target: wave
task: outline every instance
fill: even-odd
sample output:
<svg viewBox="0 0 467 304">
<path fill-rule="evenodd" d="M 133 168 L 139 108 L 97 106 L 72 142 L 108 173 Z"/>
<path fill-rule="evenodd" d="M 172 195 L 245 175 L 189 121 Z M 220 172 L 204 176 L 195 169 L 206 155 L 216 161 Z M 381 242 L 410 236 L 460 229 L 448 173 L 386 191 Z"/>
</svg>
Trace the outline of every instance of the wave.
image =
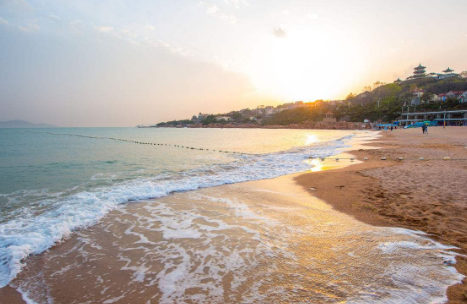
<svg viewBox="0 0 467 304">
<path fill-rule="evenodd" d="M 311 165 L 304 161 L 310 157 L 325 157 L 337 154 L 348 146 L 348 141 L 355 135 L 348 135 L 337 140 L 319 143 L 313 146 L 268 154 L 250 155 L 234 155 L 235 161 L 225 164 L 221 164 L 184 172 L 160 175 L 152 178 L 137 179 L 87 191 L 79 192 L 65 197 L 61 196 L 44 200 L 47 209 L 37 214 L 36 210 L 25 208 L 18 217 L 0 224 L 0 288 L 5 286 L 18 275 L 25 265 L 24 261 L 29 255 L 41 253 L 69 236 L 74 230 L 91 226 L 111 211 L 128 202 L 164 197 L 174 192 L 187 191 L 203 188 L 276 177 L 309 170 Z"/>
</svg>

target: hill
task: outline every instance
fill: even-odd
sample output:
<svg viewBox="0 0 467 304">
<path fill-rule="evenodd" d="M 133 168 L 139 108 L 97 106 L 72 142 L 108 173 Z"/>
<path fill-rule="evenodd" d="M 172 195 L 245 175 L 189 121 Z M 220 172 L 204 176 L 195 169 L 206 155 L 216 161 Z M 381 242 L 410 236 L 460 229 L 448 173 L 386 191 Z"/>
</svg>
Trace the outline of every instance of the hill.
<svg viewBox="0 0 467 304">
<path fill-rule="evenodd" d="M 373 89 L 369 86 L 367 91 L 357 95 L 350 93 L 345 100 L 329 101 L 318 100 L 313 102 L 304 102 L 300 101 L 284 104 L 276 107 L 268 106 L 261 106 L 255 109 L 244 109 L 221 114 L 200 114 L 189 119 L 162 122 L 150 127 L 197 127 L 235 125 L 248 125 L 248 127 L 260 126 L 283 126 L 312 123 L 323 121 L 327 113 L 331 113 L 336 120 L 342 122 L 361 122 L 365 120 L 387 122 L 392 122 L 400 118 L 402 112 L 409 111 L 416 111 L 456 110 L 467 109 L 467 102 L 458 95 L 467 91 L 467 78 L 459 78 L 437 79 L 430 77 L 415 79 L 387 84 L 378 82 L 379 86 Z M 450 92 L 454 94 L 446 94 Z"/>
<path fill-rule="evenodd" d="M 22 120 L 11 120 L 9 121 L 0 121 L 0 128 L 57 128 L 57 126 L 48 124 L 41 124 L 43 123 L 37 124 L 32 123 Z"/>
</svg>

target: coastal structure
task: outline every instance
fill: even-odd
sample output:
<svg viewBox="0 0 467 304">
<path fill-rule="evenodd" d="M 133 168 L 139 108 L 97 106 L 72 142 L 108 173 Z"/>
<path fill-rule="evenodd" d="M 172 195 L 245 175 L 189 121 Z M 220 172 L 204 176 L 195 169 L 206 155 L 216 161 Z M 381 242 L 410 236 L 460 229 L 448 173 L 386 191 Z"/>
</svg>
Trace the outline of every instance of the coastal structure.
<svg viewBox="0 0 467 304">
<path fill-rule="evenodd" d="M 446 73 L 451 73 L 455 70 L 453 70 L 448 67 L 447 69 L 442 72 Z"/>
<path fill-rule="evenodd" d="M 231 117 L 227 116 L 216 116 L 215 119 L 217 121 L 231 121 L 232 119 Z"/>
<path fill-rule="evenodd" d="M 424 78 L 426 75 L 426 67 L 421 65 L 421 62 L 416 68 L 415 66 L 414 71 L 412 76 L 407 79 L 413 79 Z"/>
<path fill-rule="evenodd" d="M 460 77 L 467 78 L 467 71 L 465 71 L 460 74 L 458 74 L 454 73 L 454 70 L 449 67 L 441 72 L 444 72 L 442 73 L 437 73 L 433 72 L 429 73 L 426 72 L 426 67 L 424 66 L 421 63 L 416 67 L 414 69 L 413 75 L 409 76 L 405 81 L 413 80 L 425 78 L 433 78 L 437 80 L 441 80 L 451 78 L 458 78 Z M 400 85 L 403 81 L 398 78 L 398 79 L 393 82 Z"/>
<path fill-rule="evenodd" d="M 325 114 L 325 119 L 324 117 L 323 122 L 329 122 L 333 123 L 337 122 L 336 118 L 335 118 L 333 113 L 329 111 Z"/>
<path fill-rule="evenodd" d="M 444 79 L 456 77 L 459 77 L 459 75 L 454 73 L 453 74 L 454 70 L 453 70 L 448 67 L 445 71 L 444 69 L 443 72 L 445 74 L 440 74 L 438 75 L 438 79 Z"/>
<path fill-rule="evenodd" d="M 406 112 L 401 114 L 401 118 L 398 123 L 402 126 L 406 126 L 417 122 L 432 121 L 438 122 L 438 125 L 442 125 L 465 126 L 467 125 L 467 110 L 457 110 L 453 111 L 444 111 L 422 112 Z"/>
<path fill-rule="evenodd" d="M 412 106 L 421 104 L 421 98 L 425 91 L 420 89 L 416 89 L 410 92 L 413 94 L 413 98 L 411 100 L 411 104 Z"/>
</svg>

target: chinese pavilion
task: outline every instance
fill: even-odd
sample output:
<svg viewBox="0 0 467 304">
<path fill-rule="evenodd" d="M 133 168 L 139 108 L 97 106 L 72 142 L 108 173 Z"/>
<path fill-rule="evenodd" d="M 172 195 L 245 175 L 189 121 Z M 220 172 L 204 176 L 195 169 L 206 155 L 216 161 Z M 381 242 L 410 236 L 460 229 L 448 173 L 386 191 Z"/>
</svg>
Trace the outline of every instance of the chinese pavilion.
<svg viewBox="0 0 467 304">
<path fill-rule="evenodd" d="M 447 69 L 443 71 L 443 72 L 447 74 L 450 73 L 454 72 L 454 70 L 453 70 L 448 67 Z"/>
<path fill-rule="evenodd" d="M 414 73 L 413 78 L 421 78 L 426 76 L 426 71 L 426 67 L 425 67 L 420 64 L 419 65 L 419 66 L 414 68 L 414 72 L 412 73 Z"/>
</svg>

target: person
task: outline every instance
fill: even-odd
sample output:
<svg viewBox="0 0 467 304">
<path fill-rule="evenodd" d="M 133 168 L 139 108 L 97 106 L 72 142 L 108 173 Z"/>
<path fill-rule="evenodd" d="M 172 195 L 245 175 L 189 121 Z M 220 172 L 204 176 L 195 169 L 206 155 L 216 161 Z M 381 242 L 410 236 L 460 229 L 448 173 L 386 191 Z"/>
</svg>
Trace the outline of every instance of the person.
<svg viewBox="0 0 467 304">
<path fill-rule="evenodd" d="M 425 125 L 422 125 L 422 133 L 425 134 Z"/>
<path fill-rule="evenodd" d="M 428 125 L 425 125 L 425 133 L 428 134 Z"/>
<path fill-rule="evenodd" d="M 393 126 L 391 126 L 390 130 L 393 131 Z"/>
</svg>

